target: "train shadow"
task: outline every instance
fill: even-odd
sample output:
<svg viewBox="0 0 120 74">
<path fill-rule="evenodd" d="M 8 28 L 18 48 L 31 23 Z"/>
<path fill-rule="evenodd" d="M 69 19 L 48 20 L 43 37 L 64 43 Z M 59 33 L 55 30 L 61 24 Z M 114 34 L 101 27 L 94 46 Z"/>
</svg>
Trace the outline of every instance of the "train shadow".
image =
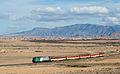
<svg viewBox="0 0 120 74">
<path fill-rule="evenodd" d="M 0 67 L 4 67 L 11 66 L 17 66 L 28 65 L 32 65 L 34 63 L 23 63 L 19 64 L 10 64 L 0 65 Z"/>
</svg>

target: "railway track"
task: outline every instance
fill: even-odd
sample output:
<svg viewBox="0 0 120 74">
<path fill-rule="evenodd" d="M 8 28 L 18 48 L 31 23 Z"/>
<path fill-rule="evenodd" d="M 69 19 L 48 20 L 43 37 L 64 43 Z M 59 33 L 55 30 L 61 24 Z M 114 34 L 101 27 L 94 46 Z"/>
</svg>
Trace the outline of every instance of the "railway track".
<svg viewBox="0 0 120 74">
<path fill-rule="evenodd" d="M 62 63 L 66 62 L 70 62 L 74 61 L 73 62 L 77 60 L 80 61 L 80 60 L 85 61 L 87 59 L 77 59 L 73 60 L 70 60 L 58 61 L 48 62 L 34 63 L 24 63 L 16 64 L 12 64 L 0 65 L 0 67 L 4 67 L 13 66 L 27 66 L 38 65 L 49 64 L 56 63 L 60 63 L 64 62 Z M 96 63 L 86 64 L 87 63 L 83 63 L 78 65 L 85 65 L 89 66 L 96 65 L 102 65 L 100 66 L 105 65 L 103 66 L 108 65 L 116 65 L 120 66 L 120 63 L 99 63 L 101 64 Z M 120 56 L 120 53 L 116 54 L 110 54 L 106 56 L 102 57 L 102 59 L 106 59 L 118 56 Z M 92 60 L 96 58 L 100 58 L 101 57 L 96 57 L 94 58 L 87 58 L 88 60 Z"/>
</svg>

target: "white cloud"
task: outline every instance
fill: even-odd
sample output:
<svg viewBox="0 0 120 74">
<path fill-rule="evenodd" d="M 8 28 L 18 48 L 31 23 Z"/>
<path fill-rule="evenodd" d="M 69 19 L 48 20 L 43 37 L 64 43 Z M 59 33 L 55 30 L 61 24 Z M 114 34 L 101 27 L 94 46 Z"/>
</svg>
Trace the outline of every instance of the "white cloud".
<svg viewBox="0 0 120 74">
<path fill-rule="evenodd" d="M 117 11 L 120 12 L 120 8 L 116 8 Z"/>
<path fill-rule="evenodd" d="M 118 22 L 120 20 L 118 18 L 114 17 L 107 17 L 107 19 L 106 20 L 114 22 Z"/>
<path fill-rule="evenodd" d="M 42 21 L 48 21 L 46 22 L 51 21 L 58 21 L 71 19 L 71 17 L 67 10 L 64 10 L 60 7 L 48 7 L 44 8 L 38 8 L 32 11 L 32 15 L 28 18 L 32 20 L 39 21 L 39 22 Z"/>
<path fill-rule="evenodd" d="M 48 7 L 45 9 L 49 12 L 52 12 L 61 11 L 63 10 L 59 7 L 54 8 L 50 7 Z"/>
<path fill-rule="evenodd" d="M 109 10 L 107 8 L 98 6 L 92 6 L 88 7 L 83 7 L 77 8 L 79 7 L 71 8 L 70 12 L 71 11 L 73 13 L 82 14 L 83 12 L 83 14 L 87 13 L 90 14 L 103 13 L 109 13 Z"/>
<path fill-rule="evenodd" d="M 113 24 L 119 24 L 119 20 L 120 21 L 117 17 L 106 17 L 105 20 L 106 23 Z"/>
<path fill-rule="evenodd" d="M 16 17 L 18 16 L 12 16 L 11 19 L 15 21 L 27 21 L 31 20 L 29 21 L 42 22 L 52 22 L 61 21 L 65 21 L 80 20 L 84 20 L 89 19 L 87 20 L 94 18 L 106 18 L 105 21 L 109 21 L 112 22 L 117 23 L 117 20 L 114 18 L 112 18 L 108 17 L 110 13 L 108 12 L 110 12 L 107 8 L 99 6 L 92 6 L 88 7 L 79 7 L 66 9 L 59 7 L 43 7 L 37 8 L 33 10 L 30 16 L 22 16 Z M 115 21 L 112 21 L 113 20 Z"/>
<path fill-rule="evenodd" d="M 59 7 L 54 7 L 56 8 L 51 7 L 47 7 L 45 8 L 38 8 L 33 11 L 34 12 L 40 14 L 42 14 L 53 13 L 56 14 L 63 14 L 65 12 Z"/>
<path fill-rule="evenodd" d="M 38 8 L 34 10 L 33 9 L 32 16 L 31 15 L 30 19 L 38 21 L 48 21 L 46 22 L 51 21 L 59 21 L 64 20 L 62 21 L 69 20 L 78 20 L 88 18 L 92 16 L 93 17 L 97 17 L 102 16 L 100 17 L 107 15 L 105 14 L 109 13 L 109 10 L 107 8 L 98 6 L 93 6 L 89 7 L 79 7 L 75 8 L 63 9 L 60 7 L 50 7 L 42 8 Z M 78 14 L 80 15 L 75 15 Z"/>
</svg>

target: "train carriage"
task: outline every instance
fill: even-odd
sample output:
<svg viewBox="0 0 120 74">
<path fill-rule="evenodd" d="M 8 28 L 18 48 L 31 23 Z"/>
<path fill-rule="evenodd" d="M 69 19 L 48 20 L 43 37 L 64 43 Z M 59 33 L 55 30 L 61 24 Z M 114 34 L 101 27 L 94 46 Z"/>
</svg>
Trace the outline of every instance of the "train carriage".
<svg viewBox="0 0 120 74">
<path fill-rule="evenodd" d="M 72 56 L 67 56 L 67 59 L 79 59 L 80 58 L 79 55 L 76 55 Z"/>
<path fill-rule="evenodd" d="M 50 57 L 50 60 L 53 61 L 65 60 L 67 59 L 67 56 L 55 56 L 57 57 L 53 56 L 55 57 Z"/>
<path fill-rule="evenodd" d="M 90 57 L 96 57 L 96 54 L 91 54 Z"/>
<path fill-rule="evenodd" d="M 100 52 L 99 55 L 100 56 L 104 56 L 105 53 Z"/>
<path fill-rule="evenodd" d="M 83 54 L 78 56 L 80 56 L 80 58 L 89 58 L 90 56 L 90 54 Z"/>
<path fill-rule="evenodd" d="M 95 57 L 99 57 L 99 53 L 94 54 L 97 56 Z"/>
</svg>

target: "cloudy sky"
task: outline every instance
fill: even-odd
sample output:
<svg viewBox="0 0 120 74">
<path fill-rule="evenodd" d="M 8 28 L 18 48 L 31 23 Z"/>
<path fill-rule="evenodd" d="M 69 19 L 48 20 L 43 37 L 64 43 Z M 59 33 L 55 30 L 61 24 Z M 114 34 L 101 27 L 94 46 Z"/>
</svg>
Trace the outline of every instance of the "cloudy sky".
<svg viewBox="0 0 120 74">
<path fill-rule="evenodd" d="M 120 23 L 120 0 L 0 0 L 0 35 L 5 34 L 18 32 L 33 29 L 31 28 L 39 27 L 52 28 L 57 27 L 70 25 L 75 24 L 85 24 L 89 23 L 90 24 L 107 25 L 119 25 Z"/>
</svg>

